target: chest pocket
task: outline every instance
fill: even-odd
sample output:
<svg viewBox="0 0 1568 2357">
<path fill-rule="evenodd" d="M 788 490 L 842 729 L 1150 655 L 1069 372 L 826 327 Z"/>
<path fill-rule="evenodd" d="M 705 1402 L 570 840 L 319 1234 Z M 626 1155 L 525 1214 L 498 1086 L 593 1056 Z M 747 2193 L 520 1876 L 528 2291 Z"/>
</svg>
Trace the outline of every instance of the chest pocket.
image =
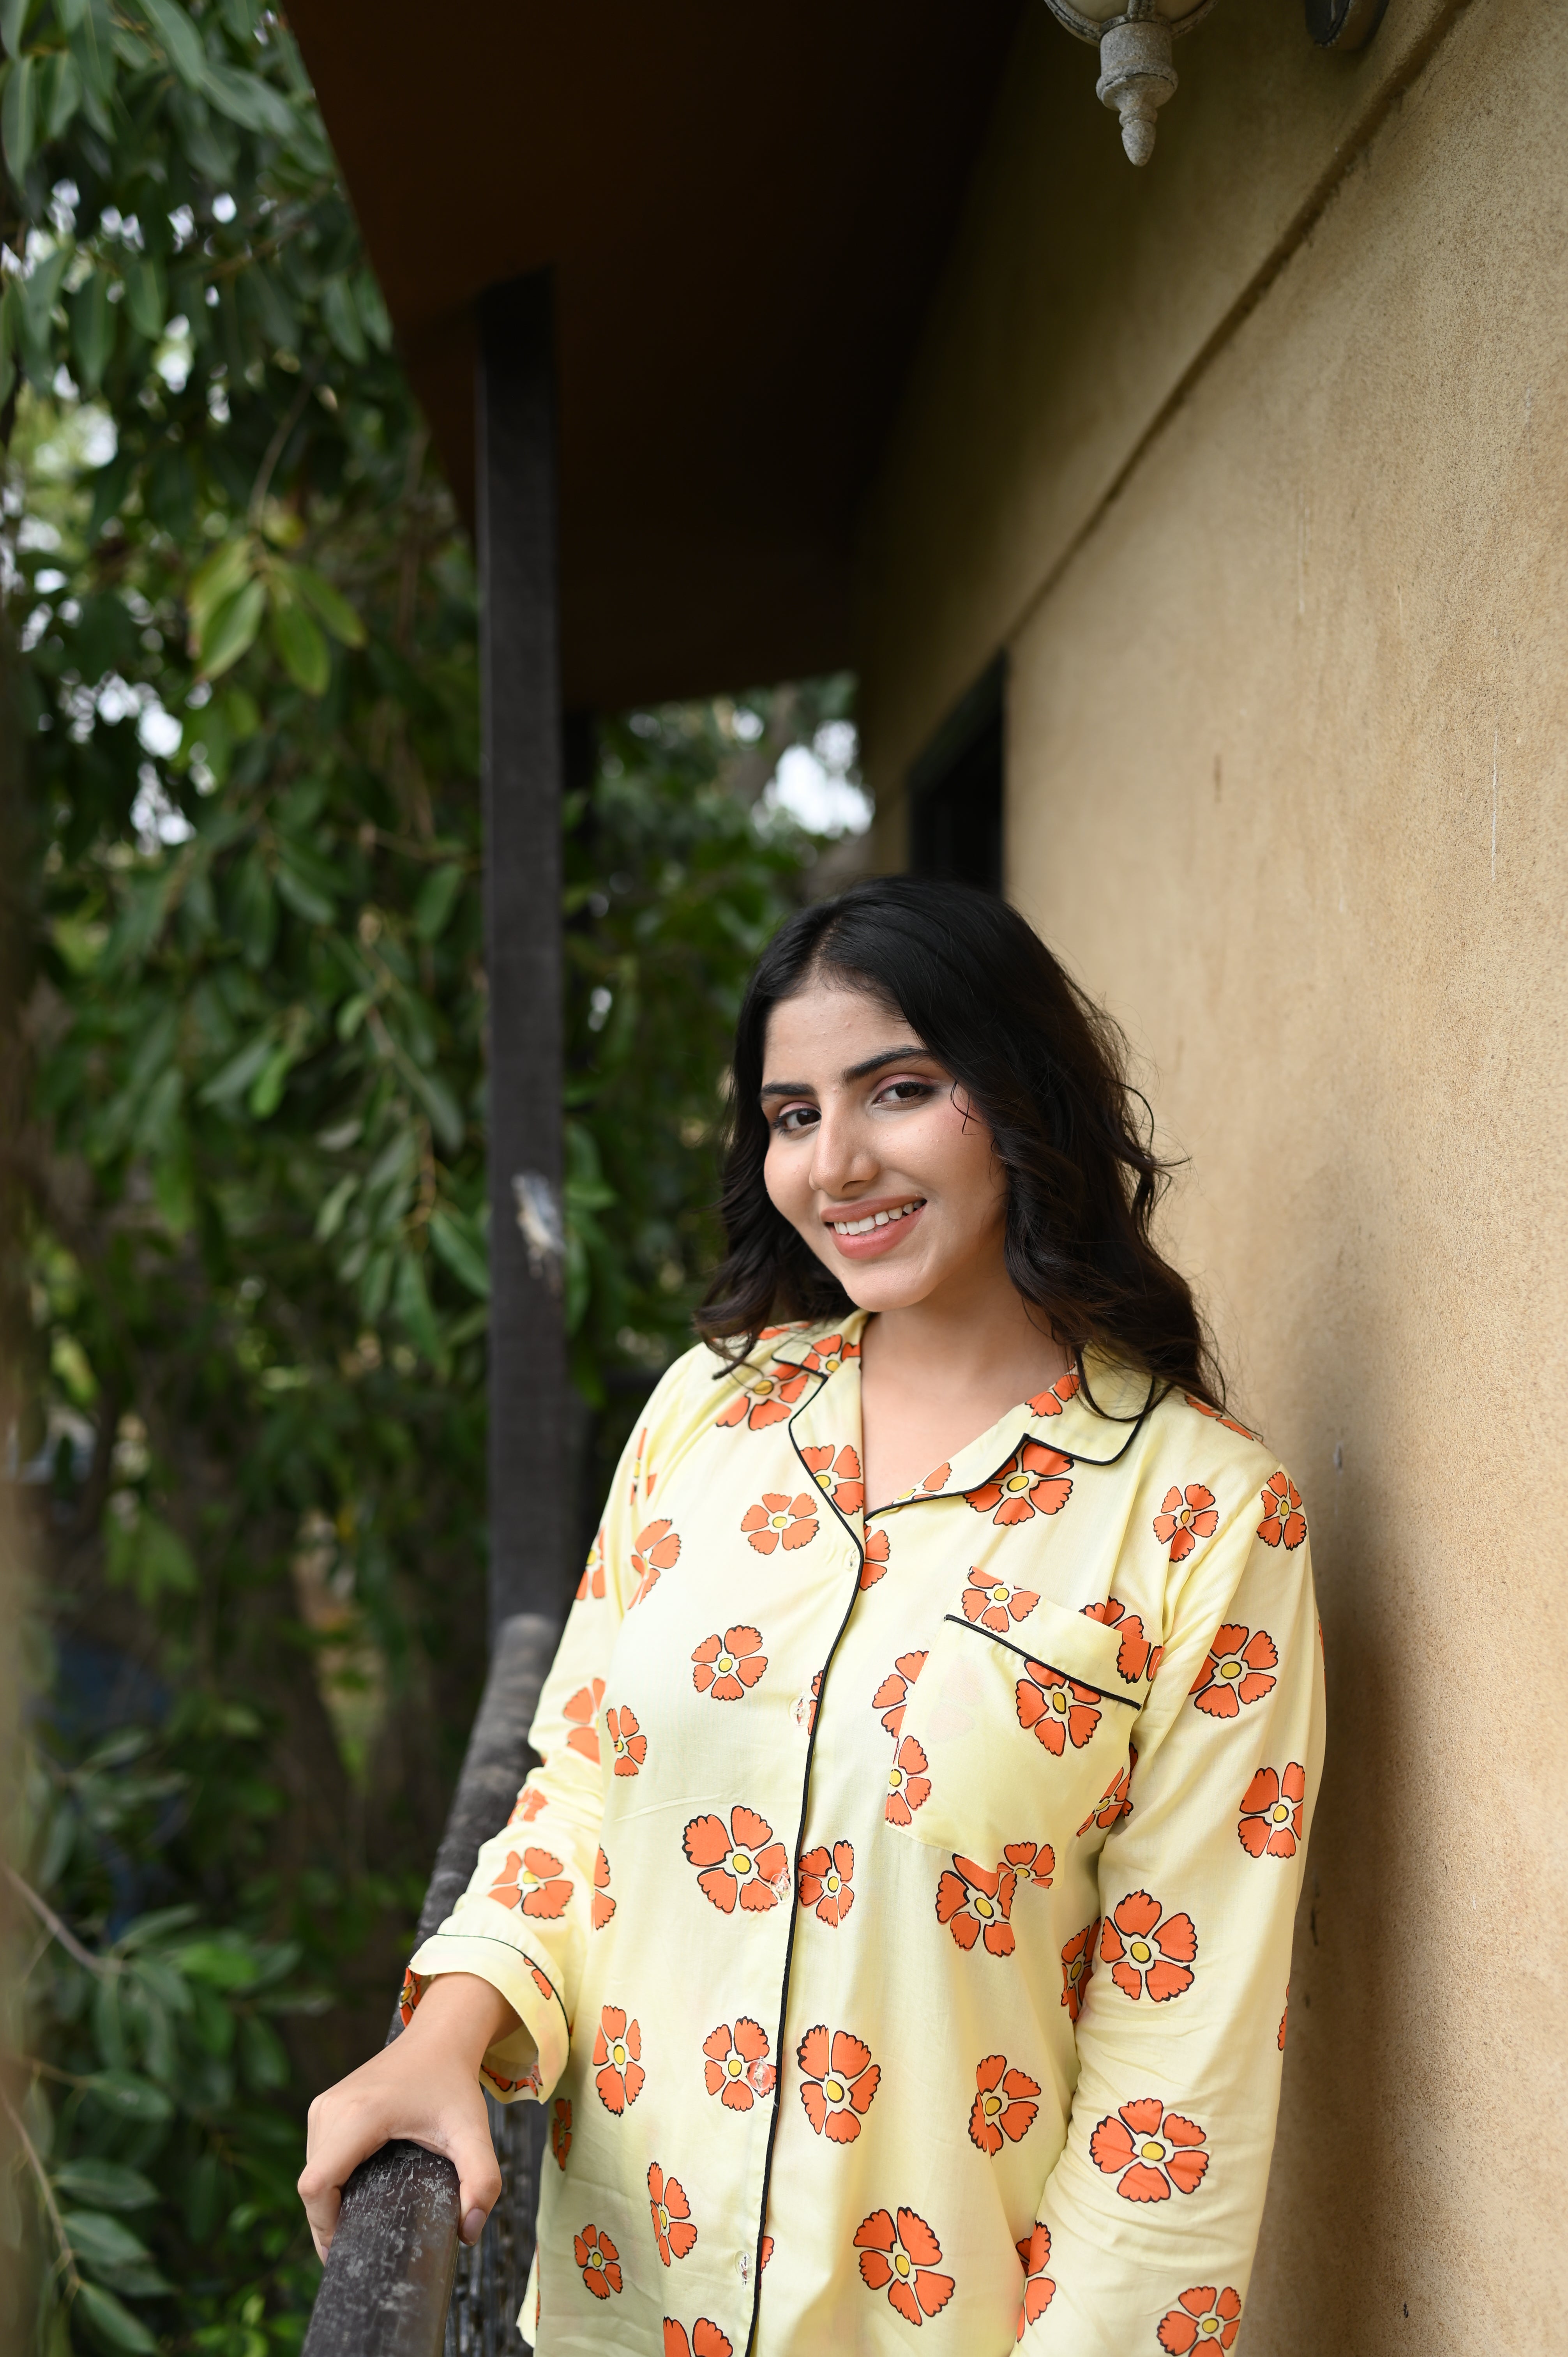
<svg viewBox="0 0 1568 2357">
<path fill-rule="evenodd" d="M 907 1704 L 896 1766 L 888 1815 L 914 1840 L 993 1866 L 1011 1846 L 1047 1841 L 1060 1854 L 1126 1764 L 1132 1730 L 1149 1685 L 1146 1677 L 1129 1684 L 1117 1670 L 1117 1631 L 1042 1599 L 1023 1628 L 1004 1638 L 953 1614 L 942 1620 Z M 921 1781 L 930 1789 L 917 1799 Z"/>
</svg>

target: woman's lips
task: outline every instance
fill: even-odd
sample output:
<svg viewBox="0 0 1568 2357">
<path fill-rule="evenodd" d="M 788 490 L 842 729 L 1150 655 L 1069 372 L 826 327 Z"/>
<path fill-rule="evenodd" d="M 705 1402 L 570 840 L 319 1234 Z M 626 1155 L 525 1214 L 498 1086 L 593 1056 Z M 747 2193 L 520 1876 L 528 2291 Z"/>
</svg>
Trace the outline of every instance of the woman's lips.
<svg viewBox="0 0 1568 2357">
<path fill-rule="evenodd" d="M 902 1217 L 859 1235 L 842 1235 L 830 1224 L 825 1224 L 825 1231 L 840 1255 L 854 1261 L 863 1262 L 886 1255 L 908 1235 L 923 1212 L 926 1205 L 922 1201 L 917 1209 L 904 1213 Z"/>
</svg>

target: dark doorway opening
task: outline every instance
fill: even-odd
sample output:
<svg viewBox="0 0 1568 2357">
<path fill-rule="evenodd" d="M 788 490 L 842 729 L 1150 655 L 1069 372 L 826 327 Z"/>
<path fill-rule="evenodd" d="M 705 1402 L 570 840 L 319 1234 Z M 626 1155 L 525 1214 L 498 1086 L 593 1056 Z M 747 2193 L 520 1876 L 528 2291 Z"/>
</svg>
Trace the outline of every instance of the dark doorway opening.
<svg viewBox="0 0 1568 2357">
<path fill-rule="evenodd" d="M 908 778 L 909 867 L 917 875 L 965 881 L 999 895 L 1003 889 L 1005 657 L 998 656 L 947 717 L 912 767 Z"/>
</svg>

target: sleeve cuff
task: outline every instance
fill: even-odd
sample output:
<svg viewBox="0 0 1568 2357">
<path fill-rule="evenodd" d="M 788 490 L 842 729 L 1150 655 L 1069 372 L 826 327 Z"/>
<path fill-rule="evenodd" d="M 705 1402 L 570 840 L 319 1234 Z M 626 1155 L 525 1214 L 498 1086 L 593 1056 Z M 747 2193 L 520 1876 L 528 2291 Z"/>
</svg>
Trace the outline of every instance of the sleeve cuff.
<svg viewBox="0 0 1568 2357">
<path fill-rule="evenodd" d="M 524 2097 L 547 2101 L 564 2068 L 569 2050 L 569 2027 L 561 1996 L 544 1965 L 510 1942 L 471 1932 L 442 1932 L 424 1941 L 413 1957 L 409 1969 L 422 1993 L 424 1983 L 443 1974 L 467 1973 L 486 1981 L 505 1997 L 518 2016 L 521 2027 L 489 2049 L 480 2064 L 486 2088 L 504 2102 Z"/>
</svg>

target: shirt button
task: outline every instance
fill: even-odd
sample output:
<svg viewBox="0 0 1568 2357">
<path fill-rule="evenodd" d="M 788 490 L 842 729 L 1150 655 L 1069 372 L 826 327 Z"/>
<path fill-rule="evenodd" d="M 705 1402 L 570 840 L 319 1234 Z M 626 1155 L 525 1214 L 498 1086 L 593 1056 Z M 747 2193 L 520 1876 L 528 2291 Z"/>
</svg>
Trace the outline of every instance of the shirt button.
<svg viewBox="0 0 1568 2357">
<path fill-rule="evenodd" d="M 807 1723 L 811 1706 L 811 1696 L 808 1694 L 802 1694 L 797 1697 L 793 1708 L 793 1716 L 798 1726 L 804 1727 Z"/>
<path fill-rule="evenodd" d="M 748 2282 L 750 2267 L 749 2255 L 743 2252 L 737 2255 L 736 2265 L 737 2275 L 743 2287 Z"/>
</svg>

